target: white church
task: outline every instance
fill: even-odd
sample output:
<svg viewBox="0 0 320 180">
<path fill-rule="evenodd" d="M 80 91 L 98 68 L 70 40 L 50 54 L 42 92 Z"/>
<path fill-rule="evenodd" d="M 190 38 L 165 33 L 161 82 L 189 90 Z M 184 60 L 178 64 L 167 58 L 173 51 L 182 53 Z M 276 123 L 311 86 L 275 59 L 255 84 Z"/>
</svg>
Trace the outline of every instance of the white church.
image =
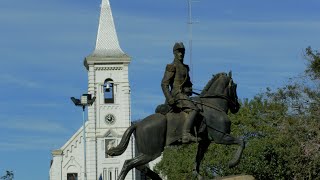
<svg viewBox="0 0 320 180">
<path fill-rule="evenodd" d="M 123 52 L 119 45 L 109 1 L 110 0 L 102 0 L 101 11 L 98 30 L 95 50 L 92 54 L 85 58 L 84 65 L 88 72 L 88 93 L 97 98 L 92 106 L 88 106 L 88 115 L 85 127 L 82 127 L 59 149 L 52 151 L 52 159 L 50 169 L 50 180 L 116 180 L 126 159 L 130 159 L 134 156 L 135 152 L 134 140 L 132 139 L 125 153 L 120 156 L 114 157 L 107 156 L 105 153 L 106 149 L 117 145 L 120 141 L 123 133 L 131 124 L 130 89 L 128 73 L 128 66 L 130 62 L 130 57 Z M 134 169 L 126 175 L 126 180 L 140 180 L 141 176 L 139 172 Z M 85 136 L 83 134 L 83 128 L 85 128 Z M 86 151 L 83 150 L 86 146 Z M 83 140 L 85 138 L 85 144 Z"/>
</svg>

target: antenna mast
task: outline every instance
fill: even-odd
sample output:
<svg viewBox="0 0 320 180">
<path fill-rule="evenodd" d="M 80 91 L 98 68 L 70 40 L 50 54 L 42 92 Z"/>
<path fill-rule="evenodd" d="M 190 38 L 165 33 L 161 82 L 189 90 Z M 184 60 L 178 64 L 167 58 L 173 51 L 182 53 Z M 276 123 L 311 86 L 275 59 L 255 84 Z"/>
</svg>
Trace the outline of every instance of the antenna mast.
<svg viewBox="0 0 320 180">
<path fill-rule="evenodd" d="M 193 79 L 193 74 L 194 68 L 193 70 L 192 54 L 192 39 L 193 29 L 192 25 L 198 22 L 194 22 L 192 19 L 192 2 L 197 2 L 199 1 L 187 0 L 188 2 L 188 21 L 189 37 L 189 56 L 190 54 L 189 58 L 190 62 L 191 75 L 191 79 Z"/>
</svg>

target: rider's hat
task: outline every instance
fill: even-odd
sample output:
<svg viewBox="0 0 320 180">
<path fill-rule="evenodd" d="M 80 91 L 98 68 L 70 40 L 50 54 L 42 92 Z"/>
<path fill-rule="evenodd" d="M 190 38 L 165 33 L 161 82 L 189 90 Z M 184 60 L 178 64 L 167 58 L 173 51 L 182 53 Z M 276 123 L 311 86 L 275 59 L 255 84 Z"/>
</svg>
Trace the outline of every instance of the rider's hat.
<svg viewBox="0 0 320 180">
<path fill-rule="evenodd" d="M 182 42 L 176 42 L 173 47 L 173 52 L 179 49 L 181 49 L 185 50 L 185 48 Z"/>
</svg>

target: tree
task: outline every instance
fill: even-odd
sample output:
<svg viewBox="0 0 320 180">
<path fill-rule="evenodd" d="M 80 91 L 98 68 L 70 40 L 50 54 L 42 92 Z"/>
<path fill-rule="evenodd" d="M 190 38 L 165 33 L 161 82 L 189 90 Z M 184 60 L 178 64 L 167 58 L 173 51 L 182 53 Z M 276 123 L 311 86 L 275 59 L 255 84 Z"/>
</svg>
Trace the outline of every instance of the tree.
<svg viewBox="0 0 320 180">
<path fill-rule="evenodd" d="M 14 175 L 13 171 L 8 171 L 7 169 L 6 174 L 7 175 L 2 176 L 0 179 L 7 180 L 13 180 L 14 179 Z"/>
<path fill-rule="evenodd" d="M 313 50 L 310 46 L 306 48 L 305 53 L 305 58 L 308 62 L 307 67 L 305 71 L 311 78 L 316 79 L 320 79 L 320 52 Z"/>
</svg>

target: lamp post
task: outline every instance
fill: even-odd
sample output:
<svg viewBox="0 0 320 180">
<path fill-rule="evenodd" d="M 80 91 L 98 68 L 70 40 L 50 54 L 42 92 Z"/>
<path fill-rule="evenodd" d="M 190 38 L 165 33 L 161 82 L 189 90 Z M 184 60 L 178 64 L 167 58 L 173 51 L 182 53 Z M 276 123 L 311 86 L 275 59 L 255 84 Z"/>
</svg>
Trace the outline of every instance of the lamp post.
<svg viewBox="0 0 320 180">
<path fill-rule="evenodd" d="M 71 97 L 71 99 L 76 106 L 78 106 L 82 107 L 83 113 L 82 112 L 83 120 L 83 133 L 84 151 L 84 180 L 87 180 L 86 160 L 86 142 L 85 119 L 85 107 L 90 105 L 91 106 L 95 100 L 95 97 L 91 98 L 91 94 L 83 94 L 80 99 L 77 99 L 73 97 Z"/>
</svg>

